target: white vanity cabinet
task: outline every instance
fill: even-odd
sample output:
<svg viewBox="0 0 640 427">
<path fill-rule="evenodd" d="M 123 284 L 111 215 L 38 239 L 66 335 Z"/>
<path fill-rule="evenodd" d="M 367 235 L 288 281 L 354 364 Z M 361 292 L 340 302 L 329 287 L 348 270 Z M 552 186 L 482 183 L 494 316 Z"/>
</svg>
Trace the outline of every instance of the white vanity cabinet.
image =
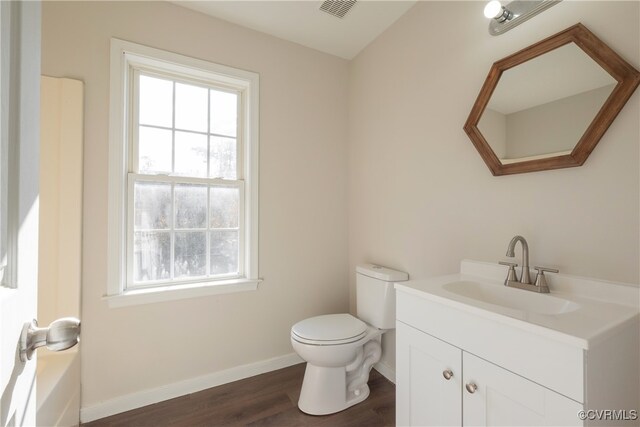
<svg viewBox="0 0 640 427">
<path fill-rule="evenodd" d="M 577 402 L 491 363 L 403 323 L 397 322 L 397 365 L 396 374 L 397 400 L 396 413 L 398 426 L 481 426 L 488 425 L 511 426 L 525 425 L 532 426 L 551 426 L 582 425 L 577 415 L 583 406 Z"/>
<path fill-rule="evenodd" d="M 578 418 L 578 412 L 583 409 L 583 405 L 518 375 L 468 353 L 463 352 L 463 381 L 464 385 L 463 396 L 463 425 L 471 425 L 516 426 L 520 425 L 533 426 L 574 426 L 581 425 L 582 421 Z"/>
<path fill-rule="evenodd" d="M 460 349 L 435 338 L 401 322 L 396 323 L 396 421 L 398 426 L 458 426 L 462 424 L 462 353 Z"/>
<path fill-rule="evenodd" d="M 492 264 L 463 261 L 460 273 L 431 279 L 409 281 L 396 284 L 396 420 L 398 426 L 507 426 L 543 426 L 612 425 L 637 426 L 640 397 L 640 316 L 638 287 L 554 274 L 554 283 L 550 279 L 551 294 L 543 295 L 502 286 L 506 270 Z M 593 416 L 609 410 L 609 418 Z M 586 420 L 581 419 L 581 411 L 586 411 Z"/>
</svg>

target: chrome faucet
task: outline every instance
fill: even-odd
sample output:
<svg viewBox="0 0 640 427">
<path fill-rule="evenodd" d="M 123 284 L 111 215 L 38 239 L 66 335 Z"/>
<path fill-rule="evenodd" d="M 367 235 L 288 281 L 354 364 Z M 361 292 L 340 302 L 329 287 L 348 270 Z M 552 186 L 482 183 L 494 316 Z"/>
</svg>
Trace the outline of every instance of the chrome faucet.
<svg viewBox="0 0 640 427">
<path fill-rule="evenodd" d="M 549 289 L 543 272 L 549 272 L 558 273 L 560 270 L 543 267 L 534 267 L 538 272 L 536 278 L 535 283 L 531 284 L 529 269 L 529 252 L 528 245 L 525 238 L 517 234 L 510 242 L 506 254 L 507 257 L 515 257 L 515 247 L 516 243 L 520 242 L 522 247 L 522 262 L 521 277 L 519 280 L 515 268 L 518 263 L 503 262 L 499 262 L 500 264 L 510 266 L 505 281 L 505 286 L 538 292 L 539 293 L 549 293 Z"/>
<path fill-rule="evenodd" d="M 514 252 L 516 243 L 520 241 L 522 248 L 522 265 L 520 283 L 525 284 L 531 284 L 529 269 L 529 253 L 528 244 L 525 238 L 519 235 L 515 235 L 510 242 L 506 254 L 507 257 L 516 257 Z"/>
</svg>

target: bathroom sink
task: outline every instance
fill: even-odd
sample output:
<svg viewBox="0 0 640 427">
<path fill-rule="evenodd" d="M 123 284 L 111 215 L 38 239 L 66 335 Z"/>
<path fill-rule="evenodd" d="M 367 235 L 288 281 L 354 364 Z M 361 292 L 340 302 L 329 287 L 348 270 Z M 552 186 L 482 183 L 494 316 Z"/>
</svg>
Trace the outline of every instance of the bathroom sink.
<svg viewBox="0 0 640 427">
<path fill-rule="evenodd" d="M 548 280 L 550 293 L 541 294 L 527 290 L 503 286 L 508 271 L 504 265 L 467 260 L 462 260 L 459 273 L 423 279 L 409 280 L 395 285 L 398 296 L 397 303 L 397 314 L 416 307 L 411 301 L 425 301 L 420 303 L 426 310 L 444 313 L 457 321 L 451 324 L 460 326 L 462 331 L 472 329 L 479 333 L 475 319 L 483 319 L 492 322 L 493 327 L 514 328 L 585 349 L 598 342 L 614 335 L 618 329 L 630 321 L 637 322 L 640 314 L 639 290 L 638 286 L 554 273 Z M 432 313 L 424 317 L 437 315 Z M 429 333 L 428 328 L 422 331 Z"/>
<path fill-rule="evenodd" d="M 545 315 L 559 315 L 572 312 L 580 308 L 579 304 L 559 297 L 546 294 L 539 294 L 527 291 L 482 283 L 474 281 L 455 281 L 442 285 L 443 289 L 452 293 L 484 303 L 490 304 L 510 309 Z"/>
</svg>

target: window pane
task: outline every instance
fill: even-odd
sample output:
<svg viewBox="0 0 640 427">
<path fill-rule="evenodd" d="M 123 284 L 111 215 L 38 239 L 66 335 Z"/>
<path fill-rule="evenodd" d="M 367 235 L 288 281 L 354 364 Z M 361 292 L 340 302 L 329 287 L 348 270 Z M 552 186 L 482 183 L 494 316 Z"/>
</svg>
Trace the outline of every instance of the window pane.
<svg viewBox="0 0 640 427">
<path fill-rule="evenodd" d="M 133 277 L 134 282 L 141 282 L 170 279 L 170 242 L 171 240 L 169 232 L 134 232 Z"/>
<path fill-rule="evenodd" d="M 210 136 L 210 170 L 209 177 L 214 178 L 237 179 L 237 174 L 236 167 L 237 163 L 236 144 L 236 139 L 232 138 L 218 137 Z"/>
<path fill-rule="evenodd" d="M 237 94 L 214 90 L 210 90 L 210 132 L 216 134 L 235 137 L 237 133 Z"/>
<path fill-rule="evenodd" d="M 231 187 L 212 187 L 210 195 L 210 228 L 238 228 L 239 206 L 239 189 Z"/>
<path fill-rule="evenodd" d="M 172 127 L 173 97 L 173 83 L 172 81 L 141 75 L 139 81 L 139 123 L 143 124 L 167 127 Z"/>
<path fill-rule="evenodd" d="M 202 276 L 206 275 L 206 232 L 175 232 L 175 256 L 174 275 L 176 278 L 188 276 Z"/>
<path fill-rule="evenodd" d="M 181 175 L 199 177 L 206 177 L 207 171 L 207 136 L 205 135 L 188 132 L 183 132 L 175 131 L 175 173 Z"/>
<path fill-rule="evenodd" d="M 175 185 L 175 224 L 177 229 L 192 228 L 206 228 L 207 208 L 207 187 L 203 185 Z"/>
<path fill-rule="evenodd" d="M 145 182 L 136 182 L 134 185 L 134 225 L 135 230 L 162 229 L 170 228 L 171 214 L 171 185 Z"/>
<path fill-rule="evenodd" d="M 141 172 L 159 172 L 170 173 L 172 170 L 172 132 L 169 130 L 139 126 L 138 164 L 139 162 L 138 170 Z"/>
<path fill-rule="evenodd" d="M 211 232 L 211 254 L 210 263 L 211 275 L 216 275 L 234 273 L 238 272 L 238 230 L 217 230 Z"/>
<path fill-rule="evenodd" d="M 205 88 L 180 83 L 176 83 L 176 96 L 175 128 L 194 131 L 207 132 L 207 112 L 208 108 L 207 101 L 208 90 Z"/>
</svg>

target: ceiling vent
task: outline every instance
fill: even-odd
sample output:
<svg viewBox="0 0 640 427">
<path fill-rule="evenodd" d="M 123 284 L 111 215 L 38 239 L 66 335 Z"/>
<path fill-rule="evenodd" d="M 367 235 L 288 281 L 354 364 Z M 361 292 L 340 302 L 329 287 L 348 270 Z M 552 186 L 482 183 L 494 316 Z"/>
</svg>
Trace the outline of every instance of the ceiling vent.
<svg viewBox="0 0 640 427">
<path fill-rule="evenodd" d="M 320 7 L 320 10 L 338 18 L 343 18 L 351 9 L 355 4 L 357 0 L 325 0 Z"/>
</svg>

